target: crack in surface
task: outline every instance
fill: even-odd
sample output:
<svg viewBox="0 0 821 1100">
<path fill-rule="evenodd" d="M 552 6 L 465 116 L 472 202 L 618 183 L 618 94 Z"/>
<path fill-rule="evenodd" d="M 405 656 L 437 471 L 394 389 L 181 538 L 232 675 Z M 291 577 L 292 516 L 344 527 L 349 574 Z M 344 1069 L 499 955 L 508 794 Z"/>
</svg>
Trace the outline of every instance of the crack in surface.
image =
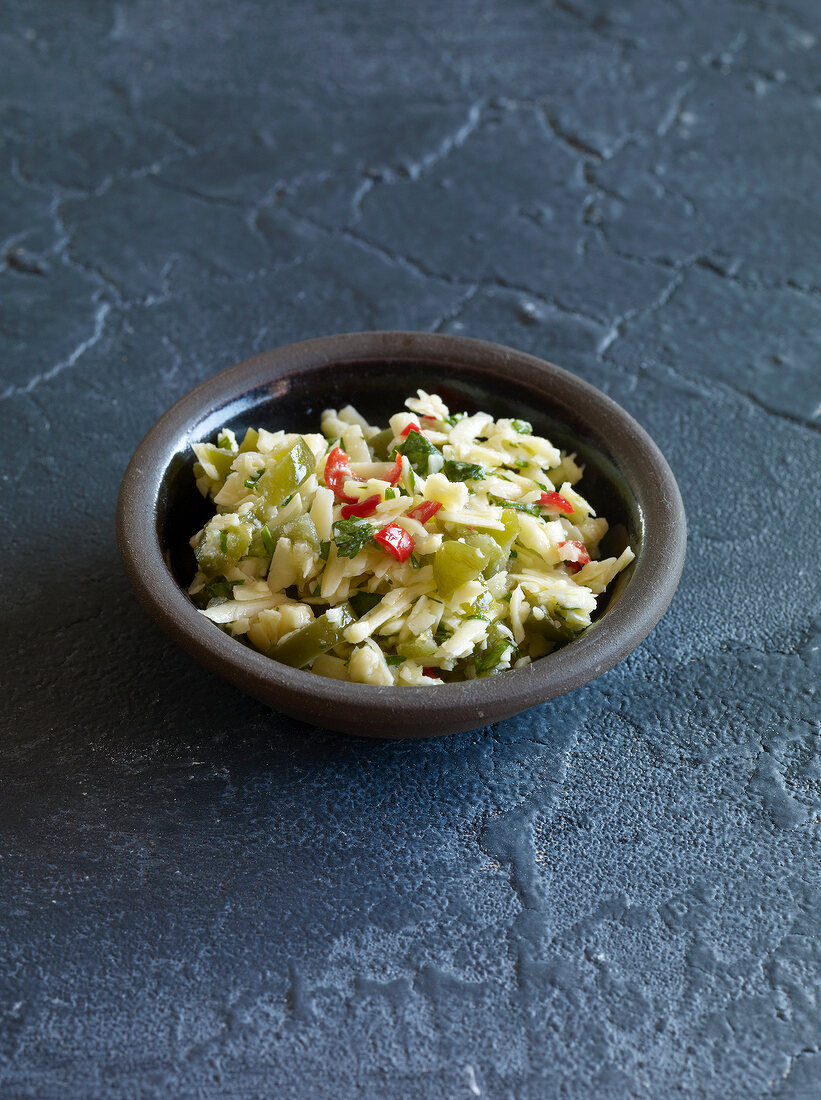
<svg viewBox="0 0 821 1100">
<path fill-rule="evenodd" d="M 13 386 L 0 393 L 0 401 L 27 394 L 44 383 L 52 380 L 65 371 L 73 367 L 83 355 L 99 341 L 103 335 L 106 319 L 112 307 L 109 302 L 101 302 L 95 314 L 92 332 L 88 337 L 80 342 L 68 356 L 47 370 L 34 376 L 23 386 Z"/>
</svg>

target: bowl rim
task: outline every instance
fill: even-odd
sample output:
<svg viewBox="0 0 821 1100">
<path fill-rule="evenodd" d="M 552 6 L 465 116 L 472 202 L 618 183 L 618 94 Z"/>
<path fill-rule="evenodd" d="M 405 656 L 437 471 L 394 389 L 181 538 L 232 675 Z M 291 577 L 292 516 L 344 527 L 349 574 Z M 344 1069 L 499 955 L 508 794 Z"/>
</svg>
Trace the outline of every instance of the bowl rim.
<svg viewBox="0 0 821 1100">
<path fill-rule="evenodd" d="M 686 549 L 686 516 L 677 483 L 662 453 L 644 429 L 612 399 L 577 375 L 526 352 L 468 337 L 392 330 L 326 335 L 268 350 L 218 372 L 185 394 L 158 419 L 139 443 L 123 476 L 118 497 L 116 523 L 118 545 L 125 572 L 141 604 L 170 637 L 209 669 L 280 711 L 334 729 L 383 737 L 400 736 L 421 737 L 482 727 L 577 688 L 612 667 L 644 640 L 665 612 L 679 583 Z M 171 461 L 195 439 L 192 430 L 206 415 L 283 376 L 338 363 L 388 359 L 457 363 L 476 375 L 507 376 L 549 392 L 550 400 L 581 406 L 583 418 L 609 439 L 603 450 L 621 473 L 636 501 L 642 537 L 632 576 L 617 602 L 580 637 L 538 662 L 489 678 L 430 686 L 377 686 L 337 681 L 277 663 L 207 622 L 175 579 L 165 559 L 160 540 L 160 488 Z M 376 733 L 365 728 L 370 716 L 393 722 L 391 729 Z"/>
</svg>

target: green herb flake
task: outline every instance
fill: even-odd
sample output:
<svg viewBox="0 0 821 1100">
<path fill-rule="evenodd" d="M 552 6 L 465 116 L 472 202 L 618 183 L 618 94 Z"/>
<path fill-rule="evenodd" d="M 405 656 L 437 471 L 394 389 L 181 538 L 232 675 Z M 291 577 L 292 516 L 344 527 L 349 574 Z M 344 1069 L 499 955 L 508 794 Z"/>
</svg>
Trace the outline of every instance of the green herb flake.
<svg viewBox="0 0 821 1100">
<path fill-rule="evenodd" d="M 217 444 L 218 448 L 230 452 L 232 451 L 232 446 L 230 438 L 226 434 L 221 434 L 218 439 L 218 443 Z"/>
<path fill-rule="evenodd" d="M 410 554 L 410 559 L 413 569 L 421 569 L 421 561 L 415 553 Z"/>
<path fill-rule="evenodd" d="M 525 459 L 515 459 L 514 466 L 518 469 L 523 469 L 530 465 L 529 461 Z"/>
<path fill-rule="evenodd" d="M 260 533 L 266 553 L 269 555 L 273 555 L 275 546 L 272 534 L 267 524 L 264 524 Z"/>
<path fill-rule="evenodd" d="M 209 599 L 230 599 L 233 595 L 233 587 L 244 582 L 238 581 L 229 581 L 222 577 L 215 580 L 206 586 L 204 590 Z"/>
<path fill-rule="evenodd" d="M 395 499 L 398 495 L 396 490 L 392 488 L 388 488 L 385 492 L 384 498 L 386 501 L 389 500 Z"/>
<path fill-rule="evenodd" d="M 511 425 L 518 434 L 527 435 L 531 435 L 533 430 L 532 426 L 529 422 L 519 419 L 514 419 L 511 423 Z"/>
<path fill-rule="evenodd" d="M 396 449 L 399 454 L 407 457 L 412 469 L 419 475 L 425 478 L 428 474 L 430 456 L 437 456 L 442 457 L 441 452 L 418 431 L 410 431 L 407 436 Z"/>
<path fill-rule="evenodd" d="M 262 467 L 254 474 L 244 481 L 244 486 L 251 489 L 255 489 L 257 483 L 265 472 L 265 467 Z"/>
<path fill-rule="evenodd" d="M 340 520 L 333 523 L 333 539 L 337 548 L 338 557 L 352 558 L 356 556 L 373 536 L 374 528 L 369 524 L 356 519 Z"/>
<path fill-rule="evenodd" d="M 444 419 L 444 423 L 448 424 L 449 426 L 453 426 L 461 420 L 467 417 L 468 414 L 464 412 L 454 414 L 450 415 Z"/>
<path fill-rule="evenodd" d="M 395 654 L 385 655 L 386 664 L 390 667 L 394 667 L 402 664 L 407 658 L 403 656 Z"/>
<path fill-rule="evenodd" d="M 349 598 L 348 602 L 357 618 L 361 618 L 380 603 L 383 597 L 377 593 L 359 592 Z"/>
<path fill-rule="evenodd" d="M 330 540 L 320 542 L 319 557 L 320 555 L 321 560 L 326 561 L 328 560 L 330 549 Z"/>
<path fill-rule="evenodd" d="M 475 665 L 477 673 L 482 673 L 487 672 L 497 667 L 501 661 L 504 654 L 511 644 L 508 640 L 498 643 L 483 653 L 479 654 L 475 659 Z"/>
<path fill-rule="evenodd" d="M 227 531 L 223 529 L 219 534 L 219 540 L 220 548 L 223 554 L 228 554 L 228 535 Z"/>
<path fill-rule="evenodd" d="M 520 512 L 526 513 L 533 516 L 540 517 L 542 513 L 537 503 L 527 504 L 515 501 L 506 500 L 492 496 L 490 496 L 490 500 L 493 504 Z"/>
<path fill-rule="evenodd" d="M 481 465 L 463 462 L 455 460 L 446 460 L 443 466 L 443 472 L 450 482 L 464 482 L 468 480 L 483 480 L 485 477 L 485 471 Z"/>
</svg>

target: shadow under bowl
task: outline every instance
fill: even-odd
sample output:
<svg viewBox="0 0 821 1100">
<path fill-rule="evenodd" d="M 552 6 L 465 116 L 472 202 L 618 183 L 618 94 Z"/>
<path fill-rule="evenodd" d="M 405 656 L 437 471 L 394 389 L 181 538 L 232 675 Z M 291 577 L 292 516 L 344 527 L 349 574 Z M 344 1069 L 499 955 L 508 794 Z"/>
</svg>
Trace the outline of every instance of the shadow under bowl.
<svg viewBox="0 0 821 1100">
<path fill-rule="evenodd" d="M 123 478 L 117 508 L 117 538 L 126 573 L 141 603 L 170 637 L 208 669 L 280 712 L 329 729 L 377 738 L 425 738 L 489 725 L 577 688 L 612 667 L 643 640 L 662 616 L 676 589 L 684 561 L 687 528 L 680 493 L 666 461 L 646 432 L 608 396 L 561 368 L 513 349 L 472 339 L 410 332 L 372 332 L 324 337 L 266 352 L 228 369 L 198 386 L 164 414 L 140 443 Z M 601 552 L 618 552 L 628 540 L 637 560 L 615 580 L 591 627 L 571 643 L 528 666 L 483 679 L 425 687 L 389 687 L 340 682 L 277 663 L 220 630 L 200 614 L 185 592 L 196 566 L 188 541 L 214 511 L 194 487 L 192 443 L 212 438 L 223 425 L 242 433 L 247 426 L 317 432 L 322 409 L 352 403 L 373 423 L 382 425 L 419 388 L 440 394 L 451 409 L 525 419 L 562 449 L 576 452 L 586 468 L 580 491 L 612 525 Z"/>
</svg>

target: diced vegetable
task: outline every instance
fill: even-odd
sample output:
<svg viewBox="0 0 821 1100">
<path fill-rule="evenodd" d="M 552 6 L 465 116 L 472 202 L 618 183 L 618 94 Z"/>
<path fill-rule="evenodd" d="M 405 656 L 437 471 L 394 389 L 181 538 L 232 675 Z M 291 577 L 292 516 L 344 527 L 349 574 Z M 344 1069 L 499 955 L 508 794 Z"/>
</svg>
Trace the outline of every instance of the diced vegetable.
<svg viewBox="0 0 821 1100">
<path fill-rule="evenodd" d="M 341 509 L 341 515 L 343 519 L 348 519 L 354 516 L 359 517 L 366 517 L 372 515 L 376 510 L 377 506 L 381 501 L 380 495 L 375 495 L 353 504 L 345 504 Z"/>
<path fill-rule="evenodd" d="M 378 543 L 384 551 L 400 562 L 406 562 L 414 550 L 414 540 L 410 533 L 398 524 L 394 522 L 384 527 L 374 535 L 374 541 Z"/>
<path fill-rule="evenodd" d="M 566 515 L 572 515 L 574 511 L 573 505 L 564 497 L 557 492 L 553 491 L 541 493 L 538 504 L 542 507 L 552 511 L 556 511 Z"/>
<path fill-rule="evenodd" d="M 580 571 L 584 565 L 588 564 L 591 560 L 590 556 L 584 543 L 578 540 L 561 541 L 557 544 L 561 552 L 561 547 L 571 547 L 575 549 L 576 553 L 571 557 L 565 557 L 564 559 L 567 569 L 574 573 Z"/>
<path fill-rule="evenodd" d="M 479 548 L 452 539 L 442 543 L 434 558 L 433 569 L 436 586 L 440 595 L 446 599 L 464 584 L 476 578 L 488 564 L 488 560 Z"/>
<path fill-rule="evenodd" d="M 312 451 L 304 439 L 300 438 L 289 451 L 268 466 L 256 484 L 257 491 L 270 506 L 279 508 L 314 471 L 315 461 Z"/>
<path fill-rule="evenodd" d="M 442 508 L 442 504 L 435 501 L 422 501 L 407 512 L 408 517 L 414 519 L 423 524 L 425 524 Z"/>
<path fill-rule="evenodd" d="M 324 478 L 326 486 L 333 491 L 336 499 L 349 504 L 357 504 L 357 499 L 345 493 L 343 487 L 345 481 L 353 477 L 350 467 L 350 460 L 348 455 L 337 446 L 329 453 L 324 470 Z"/>
<path fill-rule="evenodd" d="M 309 625 L 301 628 L 284 638 L 268 651 L 268 656 L 280 662 L 295 668 L 302 668 L 311 663 L 314 659 L 342 642 L 345 629 L 354 622 L 356 617 L 348 604 L 342 604 L 320 616 Z"/>
</svg>

